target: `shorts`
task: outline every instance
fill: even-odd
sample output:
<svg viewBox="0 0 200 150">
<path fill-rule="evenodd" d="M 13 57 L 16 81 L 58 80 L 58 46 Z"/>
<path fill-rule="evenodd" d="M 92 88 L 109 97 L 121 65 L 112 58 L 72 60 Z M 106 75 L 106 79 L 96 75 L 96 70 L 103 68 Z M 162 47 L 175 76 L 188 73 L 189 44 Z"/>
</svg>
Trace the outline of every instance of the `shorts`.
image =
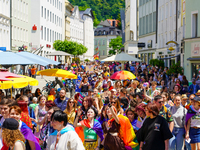
<svg viewBox="0 0 200 150">
<path fill-rule="evenodd" d="M 191 143 L 192 144 L 196 143 L 200 143 L 200 127 L 199 129 L 191 128 L 190 127 L 189 136 L 191 140 L 190 144 Z"/>
</svg>

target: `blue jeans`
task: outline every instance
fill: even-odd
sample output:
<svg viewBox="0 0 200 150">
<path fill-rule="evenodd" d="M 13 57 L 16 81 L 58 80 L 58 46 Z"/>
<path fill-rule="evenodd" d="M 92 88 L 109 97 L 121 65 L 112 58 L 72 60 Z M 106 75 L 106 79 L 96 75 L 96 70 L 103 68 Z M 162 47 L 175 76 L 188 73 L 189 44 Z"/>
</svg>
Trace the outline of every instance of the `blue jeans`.
<svg viewBox="0 0 200 150">
<path fill-rule="evenodd" d="M 182 150 L 183 145 L 184 141 L 184 137 L 183 136 L 185 132 L 184 128 L 178 128 L 174 127 L 173 132 L 172 131 L 173 136 L 169 141 L 169 150 Z"/>
</svg>

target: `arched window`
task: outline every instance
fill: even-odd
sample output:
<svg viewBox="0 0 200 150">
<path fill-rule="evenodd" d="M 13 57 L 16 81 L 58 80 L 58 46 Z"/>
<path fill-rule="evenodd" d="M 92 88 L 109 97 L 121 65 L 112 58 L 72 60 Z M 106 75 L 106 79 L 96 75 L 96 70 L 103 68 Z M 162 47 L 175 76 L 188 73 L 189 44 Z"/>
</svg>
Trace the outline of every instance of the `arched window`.
<svg viewBox="0 0 200 150">
<path fill-rule="evenodd" d="M 98 31 L 98 35 L 101 35 L 101 31 Z"/>
</svg>

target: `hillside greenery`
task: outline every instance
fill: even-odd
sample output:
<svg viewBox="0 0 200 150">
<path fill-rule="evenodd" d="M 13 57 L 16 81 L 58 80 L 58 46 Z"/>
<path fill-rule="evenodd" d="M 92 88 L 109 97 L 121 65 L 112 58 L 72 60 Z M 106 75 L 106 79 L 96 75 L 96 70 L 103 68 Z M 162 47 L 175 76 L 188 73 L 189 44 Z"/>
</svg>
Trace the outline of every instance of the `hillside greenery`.
<svg viewBox="0 0 200 150">
<path fill-rule="evenodd" d="M 73 6 L 79 6 L 79 10 L 82 11 L 87 9 L 88 8 L 92 8 L 95 18 L 94 22 L 94 26 L 97 26 L 100 22 L 101 20 L 112 19 L 116 19 L 121 21 L 120 16 L 120 8 L 125 8 L 125 0 L 69 0 Z"/>
</svg>

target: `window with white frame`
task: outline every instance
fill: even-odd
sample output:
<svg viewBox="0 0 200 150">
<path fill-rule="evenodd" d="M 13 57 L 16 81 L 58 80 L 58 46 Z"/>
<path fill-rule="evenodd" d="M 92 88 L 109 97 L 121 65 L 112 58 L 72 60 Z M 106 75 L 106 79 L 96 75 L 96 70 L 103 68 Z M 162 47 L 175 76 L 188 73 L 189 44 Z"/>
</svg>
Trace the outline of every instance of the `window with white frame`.
<svg viewBox="0 0 200 150">
<path fill-rule="evenodd" d="M 49 20 L 49 10 L 47 10 L 47 20 Z"/>
<path fill-rule="evenodd" d="M 44 17 L 46 20 L 46 7 L 44 10 Z"/>
<path fill-rule="evenodd" d="M 47 28 L 47 41 L 49 41 L 49 28 Z"/>
<path fill-rule="evenodd" d="M 170 2 L 170 18 L 172 15 L 172 9 L 173 11 L 172 6 L 172 2 Z"/>
<path fill-rule="evenodd" d="M 197 37 L 198 33 L 198 13 L 194 13 L 193 15 L 192 13 L 192 37 Z"/>
<path fill-rule="evenodd" d="M 52 14 L 50 11 L 50 21 L 51 23 Z"/>
<path fill-rule="evenodd" d="M 54 23 L 54 12 L 52 15 L 52 23 Z"/>
<path fill-rule="evenodd" d="M 46 40 L 46 27 L 44 27 L 44 40 Z"/>
<path fill-rule="evenodd" d="M 54 31 L 52 31 L 52 42 L 54 42 Z"/>
<path fill-rule="evenodd" d="M 41 17 L 43 17 L 43 5 L 41 8 Z"/>
</svg>

